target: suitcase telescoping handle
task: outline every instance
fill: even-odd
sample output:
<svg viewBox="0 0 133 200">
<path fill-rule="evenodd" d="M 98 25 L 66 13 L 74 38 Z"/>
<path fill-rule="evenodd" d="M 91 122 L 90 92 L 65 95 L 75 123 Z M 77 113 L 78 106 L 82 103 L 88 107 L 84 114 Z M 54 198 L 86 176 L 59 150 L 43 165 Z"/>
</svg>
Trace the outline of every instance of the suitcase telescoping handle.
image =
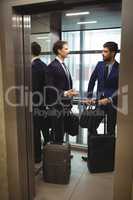
<svg viewBox="0 0 133 200">
<path fill-rule="evenodd" d="M 105 113 L 105 109 L 104 112 L 104 116 L 103 120 L 104 126 L 104 135 L 107 135 L 107 114 Z M 96 99 L 95 102 L 96 102 L 95 105 L 97 108 L 98 104 L 99 99 Z"/>
<path fill-rule="evenodd" d="M 104 111 L 104 135 L 107 135 L 107 115 Z"/>
</svg>

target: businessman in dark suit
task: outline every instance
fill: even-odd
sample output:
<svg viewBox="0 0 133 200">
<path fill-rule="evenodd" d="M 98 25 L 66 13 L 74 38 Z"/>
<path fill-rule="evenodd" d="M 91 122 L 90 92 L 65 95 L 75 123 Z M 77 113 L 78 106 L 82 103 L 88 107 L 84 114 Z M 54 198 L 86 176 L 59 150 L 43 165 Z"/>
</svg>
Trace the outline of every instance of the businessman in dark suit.
<svg viewBox="0 0 133 200">
<path fill-rule="evenodd" d="M 88 99 L 84 101 L 88 104 L 94 104 L 96 103 L 95 99 L 92 99 L 93 95 L 93 91 L 95 84 L 96 81 L 98 81 L 96 98 L 98 99 L 98 103 L 102 110 L 104 110 L 107 115 L 107 134 L 110 135 L 114 135 L 115 137 L 115 132 L 116 120 L 117 112 L 116 107 L 117 109 L 117 105 L 118 93 L 117 95 L 118 90 L 118 86 L 119 68 L 119 64 L 115 59 L 116 54 L 118 50 L 118 45 L 114 42 L 108 42 L 104 44 L 103 49 L 103 61 L 99 62 L 98 63 L 91 76 L 88 86 Z M 92 124 L 92 130 L 91 127 L 89 131 L 91 136 L 97 134 L 97 129 L 99 125 L 103 119 L 103 116 L 99 116 L 96 121 Z M 87 160 L 87 158 L 82 156 L 83 160 Z"/>
<path fill-rule="evenodd" d="M 47 143 L 48 141 L 48 131 L 46 127 L 45 126 L 45 116 L 44 96 L 43 92 L 46 85 L 46 69 L 47 65 L 43 62 L 42 62 L 40 58 L 41 48 L 39 44 L 35 42 L 34 41 L 31 45 L 32 61 L 31 59 L 32 71 L 32 85 L 33 103 L 33 124 L 34 142 L 34 146 L 35 162 L 38 163 L 41 161 L 41 132 L 39 131 L 42 131 L 44 139 L 44 142 Z"/>
<path fill-rule="evenodd" d="M 70 72 L 68 68 L 65 64 L 64 61 L 66 57 L 67 59 L 69 52 L 68 45 L 66 41 L 60 41 L 60 40 L 56 42 L 53 47 L 53 51 L 56 56 L 56 58 L 48 65 L 47 72 L 47 79 L 48 77 L 47 85 L 48 85 L 53 88 L 50 89 L 49 87 L 48 98 L 48 104 L 55 108 L 58 112 L 59 113 L 59 117 L 56 118 L 54 131 L 55 133 L 55 142 L 58 143 L 63 143 L 64 133 L 64 121 L 63 112 L 64 106 L 69 108 L 70 110 L 71 108 L 71 99 L 72 97 L 77 95 L 77 93 L 72 88 L 72 78 Z"/>
</svg>

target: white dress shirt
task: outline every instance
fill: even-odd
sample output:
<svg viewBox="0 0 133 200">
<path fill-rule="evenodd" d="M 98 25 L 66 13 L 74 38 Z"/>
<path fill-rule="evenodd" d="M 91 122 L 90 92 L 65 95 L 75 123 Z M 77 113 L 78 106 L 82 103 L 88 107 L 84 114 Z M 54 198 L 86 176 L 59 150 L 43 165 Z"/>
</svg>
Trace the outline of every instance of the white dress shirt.
<svg viewBox="0 0 133 200">
<path fill-rule="evenodd" d="M 68 73 L 63 64 L 64 62 L 57 56 L 56 58 L 60 63 L 61 64 L 64 71 L 67 77 L 68 77 Z M 65 91 L 64 94 L 64 96 L 67 96 L 67 91 Z"/>
<path fill-rule="evenodd" d="M 57 56 L 56 58 L 60 63 L 62 66 L 63 70 L 64 70 L 66 75 L 68 76 L 68 73 L 65 68 L 63 64 L 64 62 Z"/>
</svg>

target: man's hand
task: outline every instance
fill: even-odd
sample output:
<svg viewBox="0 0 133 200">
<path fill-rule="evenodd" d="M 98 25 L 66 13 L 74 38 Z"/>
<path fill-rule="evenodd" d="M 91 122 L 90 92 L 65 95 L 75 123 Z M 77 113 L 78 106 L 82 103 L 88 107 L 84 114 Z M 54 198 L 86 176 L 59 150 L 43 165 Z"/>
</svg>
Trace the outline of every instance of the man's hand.
<svg viewBox="0 0 133 200">
<path fill-rule="evenodd" d="M 86 100 L 81 100 L 81 103 L 88 105 L 95 105 L 96 101 L 93 99 L 84 99 Z"/>
<path fill-rule="evenodd" d="M 71 97 L 78 96 L 80 94 L 73 89 L 71 89 L 65 92 L 65 96 Z"/>
<path fill-rule="evenodd" d="M 111 100 L 107 98 L 105 98 L 98 101 L 99 106 L 100 105 L 106 105 L 111 103 Z"/>
</svg>

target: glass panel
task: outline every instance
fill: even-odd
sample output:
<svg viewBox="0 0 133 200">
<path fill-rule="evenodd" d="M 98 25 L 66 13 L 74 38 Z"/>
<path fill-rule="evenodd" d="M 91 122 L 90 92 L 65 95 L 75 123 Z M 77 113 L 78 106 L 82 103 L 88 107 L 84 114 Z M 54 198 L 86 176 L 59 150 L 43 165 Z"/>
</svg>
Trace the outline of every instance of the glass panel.
<svg viewBox="0 0 133 200">
<path fill-rule="evenodd" d="M 120 62 L 120 53 L 117 53 L 115 58 L 117 62 L 121 63 Z"/>
<path fill-rule="evenodd" d="M 98 62 L 98 61 L 102 60 L 102 58 L 101 54 L 84 54 L 83 57 L 83 63 L 84 63 L 82 67 L 83 73 L 83 78 L 82 89 L 84 92 L 84 97 L 87 97 L 86 91 L 87 93 L 88 83 L 89 81 L 92 73 Z M 95 86 L 94 91 L 96 91 L 96 87 Z"/>
<path fill-rule="evenodd" d="M 119 47 L 120 50 L 121 38 L 121 29 L 108 29 L 106 30 L 101 30 L 85 31 L 83 33 L 83 50 L 102 50 L 103 46 L 104 43 L 109 41 L 113 41 L 117 43 Z"/>
<path fill-rule="evenodd" d="M 47 64 L 47 65 L 50 64 L 51 60 L 51 55 L 42 55 L 40 58 L 43 62 Z"/>
<path fill-rule="evenodd" d="M 83 41 L 82 50 L 86 51 L 89 50 L 102 50 L 103 48 L 103 44 L 108 41 L 113 41 L 117 43 L 120 50 L 121 42 L 121 29 L 106 29 L 104 30 L 100 30 L 86 31 L 82 31 L 83 35 Z M 80 51 L 80 35 L 81 37 L 80 31 L 76 31 L 74 32 L 63 32 L 62 35 L 62 39 L 68 41 L 69 49 L 72 51 Z"/>
<path fill-rule="evenodd" d="M 80 32 L 78 31 L 74 31 L 76 32 L 62 32 L 62 39 L 66 41 L 68 41 L 69 49 L 72 51 L 79 51 L 80 49 Z"/>
<path fill-rule="evenodd" d="M 88 134 L 88 130 L 84 128 L 83 130 L 82 128 L 82 133 L 83 141 L 83 145 L 87 145 L 87 140 Z"/>
<path fill-rule="evenodd" d="M 42 48 L 41 51 L 44 52 L 50 52 L 51 48 L 50 44 L 51 46 L 50 33 L 45 33 L 43 34 L 32 34 L 30 38 L 32 43 L 33 41 L 34 43 L 34 41 L 40 44 L 41 48 Z"/>
</svg>

